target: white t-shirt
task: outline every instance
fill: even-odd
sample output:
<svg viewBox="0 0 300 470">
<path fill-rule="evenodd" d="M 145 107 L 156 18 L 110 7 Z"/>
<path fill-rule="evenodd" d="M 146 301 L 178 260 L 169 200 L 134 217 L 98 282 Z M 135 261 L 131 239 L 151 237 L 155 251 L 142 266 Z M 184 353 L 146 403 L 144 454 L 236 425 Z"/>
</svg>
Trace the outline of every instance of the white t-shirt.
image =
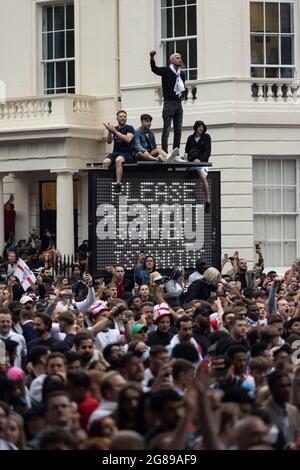
<svg viewBox="0 0 300 470">
<path fill-rule="evenodd" d="M 26 357 L 27 353 L 27 350 L 25 338 L 21 335 L 18 334 L 11 330 L 7 335 L 0 335 L 0 338 L 5 339 L 10 339 L 18 343 L 17 350 L 17 354 L 14 363 L 14 367 L 22 368 L 22 358 Z"/>
<path fill-rule="evenodd" d="M 95 344 L 97 349 L 101 351 L 102 352 L 107 345 L 114 343 L 120 343 L 121 341 L 121 335 L 118 329 L 109 329 L 106 331 L 102 331 L 97 334 Z"/>
</svg>

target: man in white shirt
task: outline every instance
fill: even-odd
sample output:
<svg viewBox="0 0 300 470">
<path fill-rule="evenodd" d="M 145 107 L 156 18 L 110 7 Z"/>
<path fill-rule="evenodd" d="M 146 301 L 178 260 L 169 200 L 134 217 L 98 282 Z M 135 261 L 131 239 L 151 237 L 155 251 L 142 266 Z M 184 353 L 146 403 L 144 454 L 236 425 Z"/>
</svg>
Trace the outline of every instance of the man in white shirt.
<svg viewBox="0 0 300 470">
<path fill-rule="evenodd" d="M 14 367 L 22 368 L 22 360 L 25 360 L 27 353 L 27 349 L 25 340 L 23 336 L 16 333 L 11 329 L 12 323 L 12 319 L 10 311 L 7 309 L 2 307 L 0 310 L 0 339 L 10 339 L 18 343 L 17 352 L 16 358 L 14 362 Z"/>
</svg>

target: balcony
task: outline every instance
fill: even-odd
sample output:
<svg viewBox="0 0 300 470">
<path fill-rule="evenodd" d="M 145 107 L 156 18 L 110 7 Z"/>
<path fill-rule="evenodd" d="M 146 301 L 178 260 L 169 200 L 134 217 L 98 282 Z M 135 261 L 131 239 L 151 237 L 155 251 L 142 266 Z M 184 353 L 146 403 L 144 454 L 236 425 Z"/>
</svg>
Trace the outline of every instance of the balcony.
<svg viewBox="0 0 300 470">
<path fill-rule="evenodd" d="M 8 99 L 4 102 L 0 104 L 0 133 L 7 132 L 64 128 L 69 127 L 74 128 L 78 127 L 92 129 L 96 127 L 99 133 L 100 105 L 100 99 L 91 96 L 73 95 L 66 95 L 62 94 L 53 96 L 17 98 L 18 99 Z"/>
</svg>

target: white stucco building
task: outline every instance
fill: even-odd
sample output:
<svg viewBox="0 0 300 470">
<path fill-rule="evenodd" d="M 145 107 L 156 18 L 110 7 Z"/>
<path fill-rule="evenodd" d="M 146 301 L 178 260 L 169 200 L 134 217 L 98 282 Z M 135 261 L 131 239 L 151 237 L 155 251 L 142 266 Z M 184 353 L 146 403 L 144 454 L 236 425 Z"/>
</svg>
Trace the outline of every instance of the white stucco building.
<svg viewBox="0 0 300 470">
<path fill-rule="evenodd" d="M 222 186 L 222 252 L 231 254 L 236 248 L 249 261 L 253 260 L 256 243 L 262 242 L 267 266 L 288 266 L 299 252 L 300 96 L 300 0 L 294 0 L 56 0 L 0 0 L 0 205 L 6 201 L 10 193 L 14 193 L 17 216 L 16 239 L 27 237 L 31 226 L 54 229 L 57 221 L 57 247 L 64 254 L 74 253 L 74 238 L 80 242 L 88 236 L 88 196 L 86 163 L 103 161 L 106 148 L 103 121 L 112 121 L 118 108 L 127 109 L 129 123 L 138 126 L 140 113 L 147 112 L 153 115 L 153 127 L 158 135 L 162 128 L 160 81 L 149 69 L 149 51 L 154 48 L 158 51 L 156 62 L 164 66 L 169 54 L 175 50 L 182 53 L 188 78 L 189 98 L 184 105 L 184 127 L 182 149 L 196 119 L 205 120 L 213 142 L 212 161 L 214 168 L 221 170 Z M 3 230 L 1 230 L 0 247 L 3 248 Z M 0 229 L 4 225 L 0 212 Z"/>
</svg>

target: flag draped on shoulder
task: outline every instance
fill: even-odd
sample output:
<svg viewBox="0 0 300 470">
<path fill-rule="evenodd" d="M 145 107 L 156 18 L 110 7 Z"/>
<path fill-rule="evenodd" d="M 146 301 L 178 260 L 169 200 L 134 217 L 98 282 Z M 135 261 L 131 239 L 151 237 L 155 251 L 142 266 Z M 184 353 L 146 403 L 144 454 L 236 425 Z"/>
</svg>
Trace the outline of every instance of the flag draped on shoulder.
<svg viewBox="0 0 300 470">
<path fill-rule="evenodd" d="M 23 289 L 26 291 L 36 282 L 36 277 L 24 261 L 20 258 L 17 263 L 17 265 L 14 271 L 14 275 L 18 278 Z"/>
</svg>

